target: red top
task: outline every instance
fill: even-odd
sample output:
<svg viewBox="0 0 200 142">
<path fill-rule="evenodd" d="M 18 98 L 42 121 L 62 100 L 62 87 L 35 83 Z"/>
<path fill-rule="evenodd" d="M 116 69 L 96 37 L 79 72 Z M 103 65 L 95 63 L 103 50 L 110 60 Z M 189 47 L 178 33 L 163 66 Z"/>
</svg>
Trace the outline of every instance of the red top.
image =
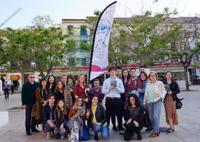
<svg viewBox="0 0 200 142">
<path fill-rule="evenodd" d="M 133 79 L 128 79 L 126 83 L 125 84 L 125 97 L 127 98 L 130 92 L 134 90 L 135 90 L 139 89 L 137 88 L 142 89 L 142 81 L 139 79 L 131 80 Z"/>
<path fill-rule="evenodd" d="M 83 88 L 79 85 L 74 86 L 74 94 L 75 96 L 79 96 L 83 98 L 84 100 L 87 96 L 85 93 L 85 89 L 89 88 L 87 84 L 83 86 L 85 87 Z"/>
</svg>

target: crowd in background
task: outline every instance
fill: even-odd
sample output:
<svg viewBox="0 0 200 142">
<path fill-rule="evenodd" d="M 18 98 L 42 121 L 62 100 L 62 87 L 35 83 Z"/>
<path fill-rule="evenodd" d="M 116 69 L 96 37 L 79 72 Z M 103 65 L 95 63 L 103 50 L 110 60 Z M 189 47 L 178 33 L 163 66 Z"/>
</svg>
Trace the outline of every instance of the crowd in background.
<svg viewBox="0 0 200 142">
<path fill-rule="evenodd" d="M 100 82 L 97 78 L 92 81 L 94 87 L 90 88 L 86 81 L 85 76 L 81 74 L 78 77 L 76 81 L 72 75 L 65 75 L 61 76 L 61 80 L 56 80 L 52 74 L 47 79 L 41 79 L 39 83 L 35 82 L 35 74 L 29 74 L 28 81 L 23 85 L 22 92 L 22 100 L 23 108 L 26 109 L 26 118 L 25 120 L 26 134 L 31 136 L 31 132 L 40 132 L 36 129 L 36 125 L 40 124 L 42 129 L 42 133 L 47 135 L 45 136 L 49 139 L 52 135 L 56 138 L 64 138 L 64 134 L 68 133 L 68 139 L 72 141 L 88 140 L 91 135 L 93 135 L 95 140 L 99 140 L 98 132 L 104 138 L 108 138 L 109 134 L 110 118 L 113 125 L 112 130 L 115 131 L 119 131 L 119 134 L 124 136 L 124 140 L 129 141 L 135 133 L 137 136 L 137 140 L 142 140 L 141 130 L 146 126 L 146 131 L 153 131 L 149 137 L 153 138 L 159 136 L 160 118 L 162 102 L 164 102 L 166 117 L 166 121 L 169 126 L 167 133 L 169 134 L 175 132 L 174 125 L 178 125 L 178 118 L 176 110 L 176 98 L 178 93 L 180 92 L 178 84 L 172 79 L 172 74 L 170 71 L 166 72 L 166 79 L 162 82 L 158 80 L 158 76 L 156 72 L 152 71 L 148 75 L 145 71 L 145 69 L 142 65 L 139 69 L 140 74 L 136 77 L 136 69 L 132 68 L 129 70 L 111 66 L 108 70 L 110 77 L 104 80 L 103 85 L 100 87 Z"/>
</svg>

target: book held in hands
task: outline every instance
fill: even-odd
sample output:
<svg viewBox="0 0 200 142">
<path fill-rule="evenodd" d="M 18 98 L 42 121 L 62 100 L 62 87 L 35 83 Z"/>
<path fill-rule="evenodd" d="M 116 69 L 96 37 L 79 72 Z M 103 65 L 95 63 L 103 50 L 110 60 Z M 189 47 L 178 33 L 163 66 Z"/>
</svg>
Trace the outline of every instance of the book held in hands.
<svg viewBox="0 0 200 142">
<path fill-rule="evenodd" d="M 82 106 L 78 106 L 77 114 L 80 116 L 83 116 L 83 113 L 85 108 Z"/>
<path fill-rule="evenodd" d="M 111 80 L 110 82 L 110 86 L 117 87 L 117 81 L 115 80 Z"/>
</svg>

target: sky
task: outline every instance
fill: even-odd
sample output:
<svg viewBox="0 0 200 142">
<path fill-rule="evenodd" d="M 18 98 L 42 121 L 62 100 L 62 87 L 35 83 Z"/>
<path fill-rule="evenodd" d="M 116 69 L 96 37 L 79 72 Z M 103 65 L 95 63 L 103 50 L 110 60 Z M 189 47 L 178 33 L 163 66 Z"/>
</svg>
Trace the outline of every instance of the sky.
<svg viewBox="0 0 200 142">
<path fill-rule="evenodd" d="M 33 18 L 37 16 L 50 15 L 51 19 L 54 20 L 54 24 L 61 24 L 62 19 L 84 19 L 88 16 L 93 16 L 94 11 L 97 10 L 103 11 L 105 7 L 115 0 L 0 0 L 0 25 L 19 8 L 23 9 L 19 12 L 0 28 L 1 29 L 5 29 L 6 27 L 10 27 L 14 29 L 22 28 L 33 25 L 31 22 Z M 200 15 L 200 0 L 159 0 L 155 4 L 154 0 L 118 0 L 115 15 L 115 17 L 129 17 L 136 14 L 137 15 L 146 10 L 150 10 L 156 12 L 161 12 L 164 7 L 168 7 L 172 9 L 177 8 L 180 14 L 178 16 L 184 17 L 193 16 L 196 14 Z"/>
</svg>

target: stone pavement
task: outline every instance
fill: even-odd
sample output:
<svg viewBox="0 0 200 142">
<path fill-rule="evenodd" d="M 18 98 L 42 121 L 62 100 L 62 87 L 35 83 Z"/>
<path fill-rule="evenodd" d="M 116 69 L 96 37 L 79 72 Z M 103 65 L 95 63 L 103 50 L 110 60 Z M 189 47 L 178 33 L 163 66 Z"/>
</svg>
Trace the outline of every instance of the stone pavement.
<svg viewBox="0 0 200 142">
<path fill-rule="evenodd" d="M 177 110 L 179 118 L 179 125 L 175 127 L 175 131 L 174 133 L 169 135 L 165 132 L 161 132 L 160 136 L 155 138 L 151 138 L 147 137 L 152 133 L 150 132 L 145 132 L 145 127 L 142 131 L 143 140 L 141 141 L 148 142 L 170 142 L 168 141 L 175 142 L 199 142 L 200 140 L 200 119 L 199 121 L 200 113 L 200 86 L 191 86 L 190 89 L 193 90 L 189 92 L 183 91 L 179 94 L 178 93 L 179 98 L 185 98 L 183 101 L 184 106 L 181 110 Z M 35 133 L 34 132 L 32 136 L 26 136 L 25 133 L 24 121 L 25 117 L 25 111 L 21 109 L 15 109 L 11 110 L 7 110 L 9 111 L 9 123 L 5 125 L 0 128 L 0 142 L 27 142 L 38 141 L 38 142 L 42 141 L 46 142 L 55 141 L 68 141 L 68 138 L 56 140 L 55 138 L 47 139 L 46 140 L 46 136 L 41 133 Z M 6 109 L 14 107 L 20 107 L 21 105 L 21 98 L 20 94 L 13 94 L 15 95 L 10 95 L 10 100 L 4 100 L 4 96 L 0 96 L 0 111 L 6 110 Z M 100 137 L 100 142 L 107 141 L 124 141 L 123 137 L 118 134 L 118 133 L 111 130 L 110 135 L 108 139 L 104 139 Z M 160 126 L 165 128 L 169 128 L 166 124 L 165 119 L 164 107 L 163 105 L 162 110 Z M 131 141 L 137 141 L 135 136 L 134 136 Z M 89 141 L 94 141 L 92 136 L 91 136 Z M 40 130 L 41 132 L 41 127 Z"/>
</svg>

